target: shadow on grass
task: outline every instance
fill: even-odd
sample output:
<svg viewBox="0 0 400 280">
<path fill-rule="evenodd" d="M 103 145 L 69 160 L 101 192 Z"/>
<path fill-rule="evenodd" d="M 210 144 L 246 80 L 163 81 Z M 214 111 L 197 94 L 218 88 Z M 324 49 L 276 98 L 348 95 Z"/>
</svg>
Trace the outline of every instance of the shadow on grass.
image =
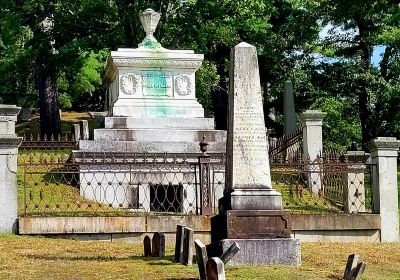
<svg viewBox="0 0 400 280">
<path fill-rule="evenodd" d="M 153 257 L 135 256 L 122 257 L 108 256 L 60 256 L 38 255 L 30 254 L 25 256 L 32 259 L 43 260 L 49 260 L 53 261 L 54 260 L 77 261 L 124 261 L 131 260 L 142 261 L 147 262 L 148 265 L 176 265 L 177 263 L 172 262 L 173 257 L 157 258 Z"/>
<path fill-rule="evenodd" d="M 174 256 L 167 256 L 159 258 L 155 257 L 133 256 L 126 257 L 104 256 L 59 256 L 37 255 L 27 255 L 25 256 L 32 259 L 43 260 L 47 260 L 51 261 L 55 260 L 74 261 L 125 261 L 130 260 L 143 261 L 150 265 L 158 265 L 162 266 L 173 265 L 178 265 L 179 263 L 174 262 Z"/>
<path fill-rule="evenodd" d="M 200 278 L 195 278 L 191 277 L 187 278 L 182 278 L 180 275 L 179 277 L 173 278 L 168 278 L 165 280 L 197 280 Z"/>
<path fill-rule="evenodd" d="M 344 279 L 336 274 L 332 274 L 328 276 L 329 279 L 336 280 L 340 280 Z"/>
</svg>

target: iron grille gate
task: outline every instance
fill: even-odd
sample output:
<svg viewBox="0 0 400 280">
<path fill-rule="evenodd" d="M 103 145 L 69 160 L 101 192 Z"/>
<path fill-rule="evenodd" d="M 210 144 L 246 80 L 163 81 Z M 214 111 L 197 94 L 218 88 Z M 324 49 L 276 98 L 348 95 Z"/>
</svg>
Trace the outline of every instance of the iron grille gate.
<svg viewBox="0 0 400 280">
<path fill-rule="evenodd" d="M 23 216 L 82 216 L 105 215 L 132 215 L 153 213 L 199 215 L 211 215 L 217 213 L 218 199 L 223 196 L 225 180 L 225 154 L 180 154 L 94 153 L 72 152 L 68 149 L 24 149 L 20 150 L 18 167 L 19 197 L 20 204 L 19 214 Z M 283 194 L 284 208 L 292 212 L 310 213 L 329 212 L 372 212 L 371 171 L 372 165 L 362 162 L 350 161 L 341 155 L 326 154 L 313 162 L 285 157 L 275 157 L 270 160 L 271 174 L 274 188 Z"/>
</svg>

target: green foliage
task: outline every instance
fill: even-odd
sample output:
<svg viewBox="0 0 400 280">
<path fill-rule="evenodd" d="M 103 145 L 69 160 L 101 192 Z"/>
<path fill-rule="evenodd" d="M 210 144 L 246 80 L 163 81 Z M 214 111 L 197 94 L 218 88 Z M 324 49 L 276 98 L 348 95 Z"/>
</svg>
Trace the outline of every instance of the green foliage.
<svg viewBox="0 0 400 280">
<path fill-rule="evenodd" d="M 199 69 L 196 74 L 196 94 L 197 98 L 200 103 L 204 108 L 207 116 L 212 117 L 213 115 L 212 92 L 218 84 L 220 78 L 217 73 L 217 69 L 215 64 L 209 61 L 203 61 L 202 65 Z"/>
<path fill-rule="evenodd" d="M 71 99 L 69 95 L 65 93 L 61 93 L 59 96 L 59 101 L 60 109 L 64 110 L 73 108 L 72 107 L 72 103 Z"/>
<path fill-rule="evenodd" d="M 341 100 L 334 97 L 319 98 L 311 107 L 311 109 L 319 109 L 327 113 L 325 120 L 324 118 L 323 137 L 325 143 L 324 147 L 331 150 L 338 150 L 342 151 L 351 146 L 353 142 L 360 144 L 361 142 L 361 130 L 359 118 L 358 114 L 351 114 L 354 109 L 354 104 L 350 101 Z"/>
<path fill-rule="evenodd" d="M 278 120 L 283 113 L 282 94 L 284 80 L 291 80 L 294 84 L 296 108 L 297 113 L 312 107 L 328 111 L 324 131 L 327 146 L 343 149 L 355 140 L 360 145 L 371 137 L 388 135 L 400 137 L 400 27 L 400 10 L 395 0 L 242 0 L 208 0 L 172 1 L 168 0 L 134 1 L 74 0 L 56 1 L 53 9 L 54 25 L 51 30 L 44 32 L 39 25 L 49 14 L 49 0 L 27 0 L 23 1 L 3 1 L 0 16 L 0 96 L 1 102 L 14 103 L 23 106 L 38 106 L 36 78 L 39 69 L 37 64 L 38 58 L 43 58 L 49 71 L 56 74 L 60 105 L 63 109 L 86 110 L 100 108 L 106 90 L 101 81 L 101 74 L 109 51 L 121 47 L 135 47 L 145 37 L 138 16 L 139 12 L 149 7 L 161 12 L 161 22 L 154 35 L 164 47 L 172 49 L 193 49 L 197 53 L 204 53 L 205 60 L 196 77 L 197 96 L 209 116 L 213 115 L 212 96 L 217 86 L 228 91 L 229 79 L 229 56 L 231 48 L 242 40 L 257 46 L 265 112 L 274 107 Z M 372 49 L 377 46 L 386 46 L 380 67 L 371 66 Z M 327 23 L 334 27 L 322 41 L 319 37 L 319 32 Z M 316 55 L 332 59 L 327 63 L 315 59 Z"/>
</svg>

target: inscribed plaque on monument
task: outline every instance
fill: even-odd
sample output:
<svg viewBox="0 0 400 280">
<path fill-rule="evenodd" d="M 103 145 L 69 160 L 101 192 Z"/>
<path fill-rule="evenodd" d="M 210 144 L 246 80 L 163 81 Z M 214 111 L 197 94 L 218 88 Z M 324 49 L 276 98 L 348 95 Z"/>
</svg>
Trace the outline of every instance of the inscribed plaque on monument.
<svg viewBox="0 0 400 280">
<path fill-rule="evenodd" d="M 172 79 L 173 73 L 168 73 L 157 71 L 145 71 L 142 75 L 143 83 L 142 81 L 143 95 L 146 96 L 158 96 L 171 97 L 173 94 L 172 83 Z"/>
<path fill-rule="evenodd" d="M 268 151 L 264 118 L 263 107 L 256 48 L 246 43 L 241 43 L 232 50 L 233 63 L 231 67 L 229 102 L 228 138 L 227 143 L 227 179 L 230 183 L 228 188 L 239 189 L 272 188 L 269 168 Z"/>
</svg>

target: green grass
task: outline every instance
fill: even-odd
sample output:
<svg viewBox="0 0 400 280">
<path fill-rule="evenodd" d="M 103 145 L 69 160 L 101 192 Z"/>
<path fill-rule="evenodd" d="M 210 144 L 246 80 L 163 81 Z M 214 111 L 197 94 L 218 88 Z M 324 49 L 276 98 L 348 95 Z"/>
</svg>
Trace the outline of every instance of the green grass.
<svg viewBox="0 0 400 280">
<path fill-rule="evenodd" d="M 92 241 L 88 242 L 57 239 L 48 239 L 41 237 L 27 237 L 4 235 L 0 237 L 0 279 L 52 279 L 56 280 L 65 279 L 83 280 L 98 279 L 179 279 L 183 280 L 198 279 L 197 265 L 187 267 L 173 262 L 173 244 L 167 243 L 166 258 L 142 258 L 142 246 L 116 242 L 104 242 Z M 226 277 L 231 280 L 238 279 L 280 280 L 287 279 L 320 279 L 341 279 L 347 257 L 350 253 L 359 253 L 367 264 L 367 268 L 363 279 L 386 280 L 400 279 L 400 243 L 390 244 L 354 243 L 302 243 L 302 263 L 301 267 L 275 266 L 226 266 Z"/>
<path fill-rule="evenodd" d="M 97 121 L 93 119 L 91 119 L 88 113 L 67 112 L 63 112 L 61 122 L 61 136 L 71 133 L 71 124 L 77 123 L 81 120 L 88 120 L 89 130 L 92 134 L 94 128 L 99 128 L 99 125 Z M 30 122 L 24 122 L 20 121 L 16 123 L 16 133 L 20 136 L 24 135 L 29 138 L 31 134 L 35 137 L 40 133 L 40 123 L 39 114 L 33 114 Z"/>
</svg>

